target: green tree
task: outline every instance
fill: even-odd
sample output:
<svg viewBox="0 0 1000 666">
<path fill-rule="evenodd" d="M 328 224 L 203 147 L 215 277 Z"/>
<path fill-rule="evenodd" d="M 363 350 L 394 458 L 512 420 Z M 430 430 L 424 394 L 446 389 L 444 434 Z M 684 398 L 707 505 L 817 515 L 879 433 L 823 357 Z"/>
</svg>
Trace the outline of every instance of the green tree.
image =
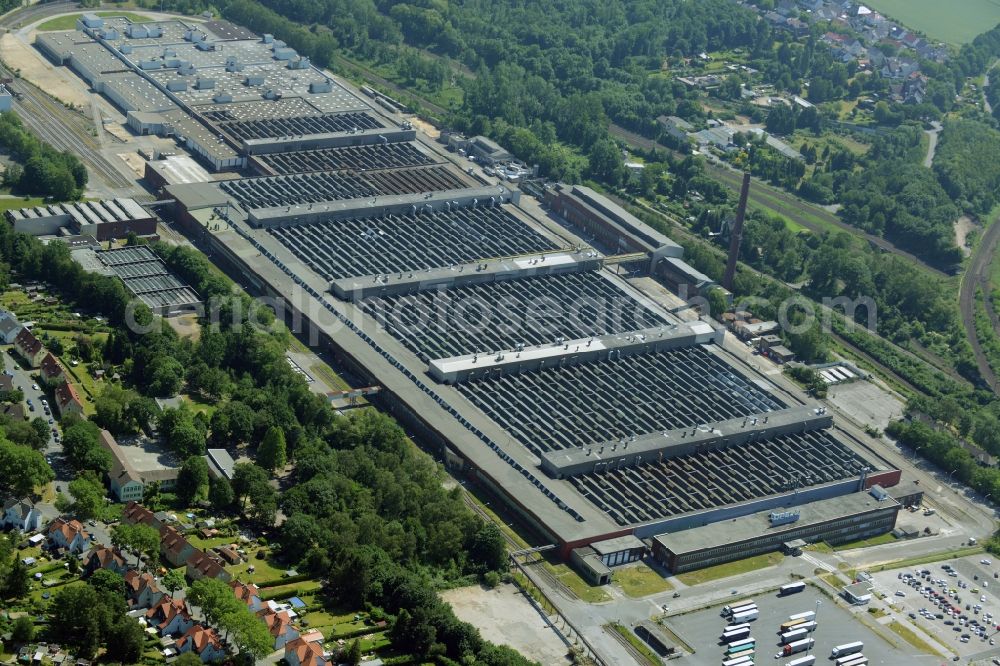
<svg viewBox="0 0 1000 666">
<path fill-rule="evenodd" d="M 266 471 L 260 467 L 252 463 L 239 463 L 234 466 L 234 471 L 232 485 L 232 489 L 241 505 L 242 510 L 246 508 L 247 501 L 251 494 L 260 487 L 268 485 L 268 477 Z"/>
<path fill-rule="evenodd" d="M 89 585 L 63 586 L 55 595 L 51 604 L 50 627 L 55 634 L 76 645 L 81 655 L 94 656 L 101 640 L 99 619 L 95 611 L 99 603 L 97 592 Z"/>
<path fill-rule="evenodd" d="M 189 506 L 205 496 L 209 485 L 209 474 L 207 464 L 203 456 L 196 455 L 187 458 L 179 471 L 175 491 L 178 498 L 185 506 Z"/>
<path fill-rule="evenodd" d="M 260 466 L 269 471 L 274 471 L 283 468 L 287 460 L 286 442 L 284 433 L 279 427 L 270 427 L 265 435 L 258 449 L 257 461 Z"/>
<path fill-rule="evenodd" d="M 54 473 L 41 453 L 30 448 L 15 444 L 4 438 L 0 438 L 0 483 L 7 491 L 16 496 L 25 496 L 34 492 L 35 487 L 44 485 L 54 479 Z"/>
<path fill-rule="evenodd" d="M 203 663 L 198 655 L 191 651 L 186 651 L 188 652 L 181 653 L 173 663 L 173 666 L 203 666 Z"/>
<path fill-rule="evenodd" d="M 27 565 L 26 566 L 16 552 L 14 553 L 12 564 L 8 570 L 3 582 L 3 587 L 4 595 L 10 599 L 19 599 L 26 596 L 30 589 L 30 574 Z"/>
<path fill-rule="evenodd" d="M 134 619 L 128 616 L 119 618 L 117 622 L 112 625 L 107 633 L 105 644 L 107 649 L 106 656 L 108 660 L 128 664 L 136 664 L 141 662 L 143 653 L 145 638 L 144 628 Z"/>
<path fill-rule="evenodd" d="M 349 648 L 347 651 L 347 662 L 353 666 L 357 666 L 361 663 L 362 655 L 361 646 L 358 639 L 354 639 L 350 644 Z"/>
<path fill-rule="evenodd" d="M 151 562 L 155 562 L 159 551 L 160 535 L 157 529 L 141 523 L 133 524 L 119 523 L 112 528 L 111 535 L 112 544 L 123 550 L 132 552 L 136 557 L 136 563 L 139 563 L 141 556 L 145 555 Z"/>
<path fill-rule="evenodd" d="M 187 590 L 187 599 L 202 610 L 207 620 L 212 624 L 219 624 L 224 622 L 227 617 L 245 609 L 245 605 L 237 599 L 228 585 L 219 579 L 205 578 L 194 582 Z"/>
<path fill-rule="evenodd" d="M 210 481 L 209 496 L 209 500 L 213 508 L 218 511 L 223 511 L 229 509 L 232 505 L 234 501 L 234 492 L 229 480 L 224 477 L 215 478 Z"/>
<path fill-rule="evenodd" d="M 17 644 L 22 644 L 29 643 L 33 640 L 35 633 L 35 628 L 34 623 L 30 616 L 23 615 L 14 621 L 12 629 L 12 640 Z"/>
<path fill-rule="evenodd" d="M 68 488 L 74 499 L 72 510 L 79 518 L 85 520 L 93 518 L 99 514 L 105 503 L 105 493 L 103 485 L 91 476 L 80 476 L 69 483 Z"/>
<path fill-rule="evenodd" d="M 161 578 L 161 586 L 171 594 L 185 587 L 186 583 L 185 577 L 182 569 L 171 569 Z"/>
</svg>

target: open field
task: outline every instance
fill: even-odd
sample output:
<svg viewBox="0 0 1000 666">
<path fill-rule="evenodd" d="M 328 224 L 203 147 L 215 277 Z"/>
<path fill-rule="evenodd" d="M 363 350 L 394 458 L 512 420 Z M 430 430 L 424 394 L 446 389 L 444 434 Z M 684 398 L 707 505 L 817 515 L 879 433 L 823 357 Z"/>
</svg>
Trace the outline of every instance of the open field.
<svg viewBox="0 0 1000 666">
<path fill-rule="evenodd" d="M 1000 22 L 1000 1 L 996 0 L 871 0 L 868 5 L 911 28 L 925 33 L 928 37 L 954 44 L 961 44 L 969 42 L 977 35 L 990 29 Z"/>
</svg>

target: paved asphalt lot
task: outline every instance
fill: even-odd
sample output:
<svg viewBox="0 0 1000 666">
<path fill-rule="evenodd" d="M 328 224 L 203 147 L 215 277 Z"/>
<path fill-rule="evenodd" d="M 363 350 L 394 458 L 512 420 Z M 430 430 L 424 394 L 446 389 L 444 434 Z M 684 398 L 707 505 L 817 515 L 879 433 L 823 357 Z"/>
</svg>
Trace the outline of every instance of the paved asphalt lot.
<svg viewBox="0 0 1000 666">
<path fill-rule="evenodd" d="M 817 658 L 816 664 L 834 663 L 829 659 L 833 646 L 860 640 L 865 644 L 863 653 L 872 665 L 891 666 L 928 666 L 942 663 L 942 659 L 920 654 L 901 641 L 907 652 L 901 651 L 870 631 L 849 612 L 811 586 L 804 591 L 787 597 L 779 597 L 773 592 L 752 597 L 760 609 L 759 619 L 751 623 L 751 636 L 757 640 L 755 662 L 759 664 L 772 663 L 780 666 L 808 652 L 776 660 L 780 642 L 778 628 L 790 615 L 817 609 L 816 602 L 821 601 L 816 618 L 818 627 L 810 636 L 816 640 L 813 653 Z M 720 644 L 719 638 L 727 622 L 720 614 L 723 604 L 668 619 L 668 627 L 695 650 L 695 654 L 675 661 L 680 666 L 719 666 L 726 646 Z M 734 601 L 745 597 L 733 597 Z"/>
<path fill-rule="evenodd" d="M 947 561 L 959 575 L 951 577 L 941 567 L 942 563 L 923 565 L 910 569 L 877 573 L 873 577 L 874 589 L 886 595 L 896 609 L 896 614 L 900 616 L 915 613 L 922 607 L 936 614 L 942 612 L 918 591 L 896 577 L 898 573 L 912 573 L 916 570 L 929 570 L 931 581 L 920 579 L 921 590 L 928 586 L 940 591 L 937 579 L 945 581 L 946 590 L 954 590 L 960 598 L 961 603 L 955 603 L 968 618 L 975 618 L 985 624 L 984 613 L 992 614 L 992 630 L 988 631 L 985 638 L 980 638 L 968 627 L 961 627 L 961 631 L 954 631 L 956 624 L 946 625 L 945 621 L 955 621 L 951 618 L 931 619 L 918 615 L 908 620 L 945 645 L 949 645 L 963 657 L 974 662 L 1000 656 L 1000 645 L 990 645 L 989 638 L 1000 644 L 1000 632 L 995 631 L 995 626 L 1000 623 L 1000 579 L 994 577 L 994 573 L 1000 574 L 999 561 L 987 554 Z M 973 606 L 977 604 L 983 606 L 977 614 L 973 608 L 965 609 L 966 604 Z M 970 635 L 969 643 L 960 643 L 961 635 Z M 987 559 L 991 564 L 981 564 L 980 559 Z M 903 592 L 904 597 L 896 596 L 897 591 Z M 964 589 L 959 583 L 965 584 Z"/>
</svg>

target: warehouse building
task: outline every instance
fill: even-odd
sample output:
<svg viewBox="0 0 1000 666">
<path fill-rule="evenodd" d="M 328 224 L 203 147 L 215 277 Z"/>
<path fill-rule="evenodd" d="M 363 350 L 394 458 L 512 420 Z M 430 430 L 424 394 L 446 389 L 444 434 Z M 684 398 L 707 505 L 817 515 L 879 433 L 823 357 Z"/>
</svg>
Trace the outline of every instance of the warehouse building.
<svg viewBox="0 0 1000 666">
<path fill-rule="evenodd" d="M 824 541 L 834 545 L 890 532 L 894 526 L 901 505 L 889 496 L 879 502 L 870 492 L 861 492 L 795 507 L 785 511 L 770 511 L 674 533 L 655 535 L 652 540 L 654 557 L 674 574 L 781 550 L 784 545 L 796 540 L 812 543 Z"/>
<path fill-rule="evenodd" d="M 44 205 L 36 207 L 8 210 L 5 215 L 16 231 L 36 236 L 57 235 L 89 235 L 100 241 L 125 238 L 130 232 L 140 236 L 153 236 L 156 232 L 157 218 L 132 199 L 107 200 Z"/>
<path fill-rule="evenodd" d="M 650 273 L 701 292 L 714 283 L 683 262 L 683 248 L 609 199 L 583 186 L 558 186 L 546 194 L 553 209 L 581 232 L 578 236 L 551 219 L 534 219 L 519 206 L 519 192 L 474 181 L 416 141 L 414 128 L 368 105 L 277 40 L 257 37 L 233 26 L 196 27 L 174 19 L 141 31 L 123 19 L 105 18 L 102 25 L 40 39 L 40 47 L 105 86 L 128 113 L 132 131 L 171 135 L 210 170 L 250 167 L 263 177 L 212 182 L 207 171 L 169 158 L 146 169 L 177 223 L 193 232 L 255 293 L 282 298 L 290 324 L 311 327 L 309 334 L 361 381 L 381 388 L 373 399 L 397 417 L 453 470 L 503 496 L 510 508 L 600 582 L 613 567 L 643 557 L 642 538 L 702 529 L 705 525 L 854 494 L 876 483 L 891 487 L 900 473 L 835 427 L 825 411 L 784 392 L 720 347 L 721 331 L 709 321 L 684 320 L 605 267 L 605 254 L 636 254 L 616 261 L 644 262 Z M 142 247 L 113 252 L 74 251 L 88 268 L 119 276 L 136 296 L 165 314 L 197 303 L 197 296 Z M 485 162 L 511 157 L 499 145 L 478 137 L 466 147 Z M 229 460 L 213 459 L 213 474 L 227 476 Z"/>
</svg>

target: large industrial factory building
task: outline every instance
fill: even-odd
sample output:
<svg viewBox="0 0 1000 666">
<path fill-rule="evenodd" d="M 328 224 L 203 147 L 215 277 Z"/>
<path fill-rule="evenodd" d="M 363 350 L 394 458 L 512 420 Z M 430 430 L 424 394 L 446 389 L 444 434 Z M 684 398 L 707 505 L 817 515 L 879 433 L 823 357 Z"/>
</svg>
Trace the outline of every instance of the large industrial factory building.
<svg viewBox="0 0 1000 666">
<path fill-rule="evenodd" d="M 669 549 L 671 536 L 723 521 L 843 498 L 898 484 L 900 475 L 862 441 L 839 429 L 824 408 L 785 391 L 723 348 L 720 327 L 618 273 L 618 256 L 628 254 L 628 267 L 689 295 L 711 287 L 711 280 L 683 262 L 683 249 L 592 189 L 561 185 L 546 190 L 547 213 L 496 180 L 464 172 L 398 114 L 386 112 L 318 70 L 279 41 L 218 22 L 188 26 L 179 20 L 135 26 L 122 19 L 85 18 L 77 30 L 45 37 L 40 47 L 54 60 L 69 65 L 128 112 L 136 130 L 172 134 L 212 171 L 243 167 L 256 176 L 216 180 L 196 169 L 156 169 L 164 200 L 173 200 L 173 217 L 229 271 L 260 295 L 283 299 L 285 319 L 312 342 L 328 349 L 357 379 L 381 387 L 378 401 L 452 469 L 488 488 L 569 560 L 573 550 L 590 547 L 598 561 L 610 566 L 636 558 L 636 538 Z M 699 531 L 678 552 L 709 542 Z M 807 515 L 837 515 L 826 508 Z"/>
</svg>

